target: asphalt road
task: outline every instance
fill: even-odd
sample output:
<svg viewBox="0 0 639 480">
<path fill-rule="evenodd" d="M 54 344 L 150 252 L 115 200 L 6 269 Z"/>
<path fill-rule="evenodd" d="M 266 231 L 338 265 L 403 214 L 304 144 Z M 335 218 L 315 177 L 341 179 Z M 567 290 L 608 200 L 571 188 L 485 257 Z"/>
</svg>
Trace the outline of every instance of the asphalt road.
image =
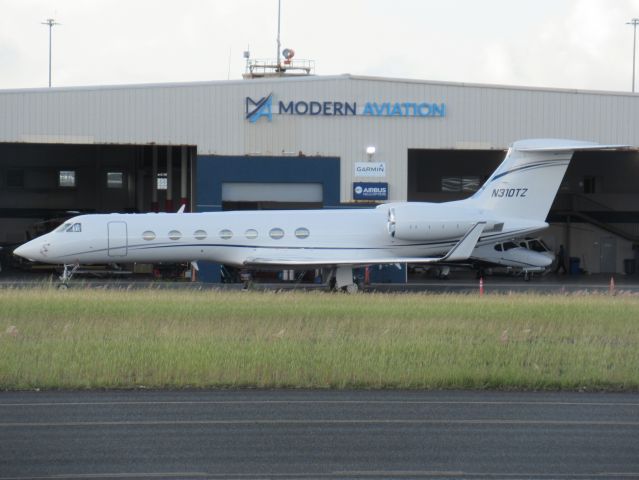
<svg viewBox="0 0 639 480">
<path fill-rule="evenodd" d="M 345 391 L 244 391 L 118 392 L 24 392 L 0 394 L 0 479 L 25 478 L 330 478 L 639 478 L 639 394 Z"/>
</svg>

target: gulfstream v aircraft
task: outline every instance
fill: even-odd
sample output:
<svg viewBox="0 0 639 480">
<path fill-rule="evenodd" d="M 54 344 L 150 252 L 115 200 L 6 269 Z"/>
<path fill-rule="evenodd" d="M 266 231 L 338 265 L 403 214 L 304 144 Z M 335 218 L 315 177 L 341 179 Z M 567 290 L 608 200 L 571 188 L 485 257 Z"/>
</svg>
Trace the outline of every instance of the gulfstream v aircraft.
<svg viewBox="0 0 639 480">
<path fill-rule="evenodd" d="M 131 262 L 195 262 L 203 260 L 247 268 L 332 268 L 331 281 L 337 288 L 355 292 L 352 268 L 380 264 L 456 262 L 468 260 L 476 247 L 531 234 L 547 227 L 546 217 L 574 151 L 610 149 L 625 147 L 569 140 L 544 139 L 517 141 L 509 149 L 503 162 L 480 189 L 469 199 L 444 203 L 388 203 L 369 210 L 254 211 L 197 213 L 96 214 L 75 216 L 56 229 L 17 248 L 15 254 L 35 261 L 64 265 L 63 283 L 67 281 L 79 264 Z"/>
</svg>

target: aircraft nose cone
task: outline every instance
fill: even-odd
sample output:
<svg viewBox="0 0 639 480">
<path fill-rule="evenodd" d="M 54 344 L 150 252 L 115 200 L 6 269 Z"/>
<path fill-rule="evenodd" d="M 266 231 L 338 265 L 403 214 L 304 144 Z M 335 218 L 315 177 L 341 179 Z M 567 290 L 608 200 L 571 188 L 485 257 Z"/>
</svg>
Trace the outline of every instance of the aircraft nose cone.
<svg viewBox="0 0 639 480">
<path fill-rule="evenodd" d="M 35 243 L 34 241 L 30 241 L 18 247 L 13 251 L 14 255 L 20 256 L 26 259 L 31 260 L 35 260 L 41 257 L 40 249 L 41 250 L 40 246 Z"/>
</svg>

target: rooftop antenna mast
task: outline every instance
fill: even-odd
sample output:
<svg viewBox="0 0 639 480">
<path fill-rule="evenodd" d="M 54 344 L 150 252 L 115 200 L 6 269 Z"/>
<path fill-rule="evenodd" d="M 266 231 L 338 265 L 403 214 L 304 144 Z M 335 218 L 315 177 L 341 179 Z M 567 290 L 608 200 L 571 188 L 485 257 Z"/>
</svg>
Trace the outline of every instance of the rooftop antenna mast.
<svg viewBox="0 0 639 480">
<path fill-rule="evenodd" d="M 281 0 L 278 0 L 278 10 L 277 33 L 277 46 L 276 59 L 277 69 L 279 72 L 281 68 L 280 57 L 280 51 L 281 47 L 280 36 L 281 14 Z"/>
</svg>

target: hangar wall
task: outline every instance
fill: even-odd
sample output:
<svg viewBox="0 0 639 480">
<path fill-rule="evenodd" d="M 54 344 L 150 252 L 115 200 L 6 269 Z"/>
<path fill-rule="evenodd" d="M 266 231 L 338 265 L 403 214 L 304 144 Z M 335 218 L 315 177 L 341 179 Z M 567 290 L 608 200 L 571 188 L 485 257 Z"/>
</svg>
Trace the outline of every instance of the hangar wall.
<svg viewBox="0 0 639 480">
<path fill-rule="evenodd" d="M 621 93 L 540 89 L 404 80 L 342 75 L 338 76 L 265 79 L 177 84 L 0 91 L 0 142 L 197 145 L 199 155 L 314 156 L 341 158 L 340 200 L 346 202 L 352 200 L 351 186 L 354 179 L 354 163 L 370 160 L 364 149 L 371 144 L 377 148 L 373 160 L 387 162 L 386 180 L 390 188 L 390 200 L 407 200 L 407 148 L 454 149 L 504 149 L 516 139 L 540 137 L 571 138 L 611 143 L 639 144 L 639 95 Z M 364 112 L 367 103 L 396 105 L 417 104 L 421 102 L 445 106 L 445 115 L 415 115 L 415 107 L 401 107 L 399 114 L 386 110 Z M 270 95 L 273 104 L 272 119 L 260 118 L 253 122 L 246 118 L 248 108 Z M 281 101 L 288 107 L 291 102 L 329 104 L 319 115 L 300 110 L 277 111 Z M 336 115 L 335 103 L 357 104 L 358 115 Z"/>
<path fill-rule="evenodd" d="M 252 163 L 254 172 L 283 171 L 312 160 L 332 169 L 330 201 L 324 196 L 324 205 L 353 202 L 353 182 L 368 181 L 355 173 L 357 162 L 385 162 L 384 175 L 370 180 L 388 182 L 389 201 L 419 200 L 434 201 L 461 198 L 465 192 L 449 193 L 438 187 L 444 176 L 472 175 L 481 179 L 491 172 L 484 170 L 516 139 L 539 137 L 557 137 L 639 146 L 639 94 L 532 88 L 393 79 L 343 75 L 280 78 L 174 84 L 12 90 L 0 91 L 0 178 L 0 187 L 7 187 L 7 169 L 16 167 L 7 153 L 18 144 L 37 144 L 44 147 L 41 161 L 56 162 L 55 149 L 61 145 L 78 152 L 90 145 L 107 153 L 122 148 L 126 151 L 155 147 L 188 146 L 198 163 L 218 159 L 216 171 L 194 169 L 190 184 L 198 196 L 215 181 L 224 166 Z M 603 214 L 597 202 L 618 214 L 606 220 L 613 227 L 618 220 L 622 228 L 639 229 L 639 191 L 635 181 L 639 166 L 639 154 L 631 151 L 625 159 L 606 152 L 604 158 L 581 158 L 579 167 L 571 165 L 553 208 L 573 214 Z M 587 235 L 579 235 L 578 217 L 571 220 L 574 232 L 560 223 L 567 218 L 565 214 L 549 221 L 558 223 L 551 233 L 559 243 L 566 242 L 570 255 L 579 256 L 590 271 L 601 270 L 603 254 L 598 254 L 610 233 L 587 224 Z M 624 260 L 639 252 L 637 231 L 618 238 L 616 269 L 622 271 Z M 143 172 L 136 172 L 140 184 L 148 192 L 152 175 L 147 151 Z M 3 197 L 0 208 L 12 209 L 20 194 L 34 193 L 13 191 Z M 589 202 L 578 209 L 573 203 L 583 193 Z M 435 156 L 452 160 L 426 164 Z M 219 205 L 220 199 L 208 198 L 206 205 Z M 98 164 L 100 156 L 93 155 L 86 161 Z M 368 145 L 377 148 L 373 156 L 366 153 Z M 21 224 L 14 233 L 19 234 L 24 230 Z"/>
</svg>

